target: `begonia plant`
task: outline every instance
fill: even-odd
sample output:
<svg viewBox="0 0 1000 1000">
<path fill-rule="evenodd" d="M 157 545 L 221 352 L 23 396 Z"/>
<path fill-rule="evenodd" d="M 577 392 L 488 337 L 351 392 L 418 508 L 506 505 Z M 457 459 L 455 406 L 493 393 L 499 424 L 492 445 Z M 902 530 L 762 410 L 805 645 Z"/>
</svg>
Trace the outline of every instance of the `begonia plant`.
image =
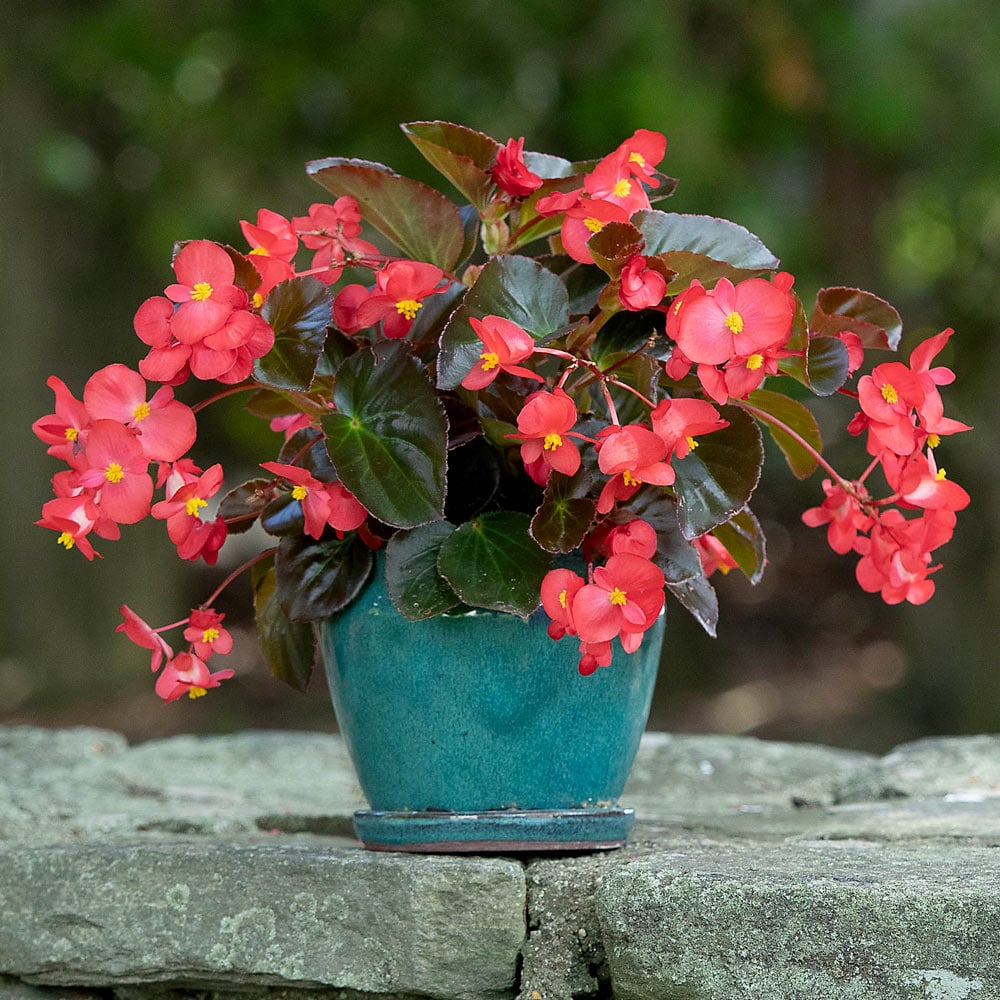
<svg viewBox="0 0 1000 1000">
<path fill-rule="evenodd" d="M 162 521 L 180 559 L 215 564 L 229 536 L 255 528 L 261 551 L 229 573 L 209 599 L 178 622 L 155 628 L 126 605 L 119 631 L 150 653 L 160 697 L 199 696 L 233 674 L 213 667 L 234 645 L 215 604 L 221 590 L 242 571 L 252 573 L 257 628 L 273 674 L 297 687 L 307 684 L 314 657 L 314 624 L 347 607 L 379 565 L 398 612 L 412 620 L 477 608 L 528 616 L 543 607 L 554 641 L 571 635 L 579 644 L 582 675 L 610 665 L 613 642 L 633 653 L 671 595 L 713 635 L 719 613 L 711 575 L 736 569 L 756 583 L 765 569 L 765 538 L 751 508 L 769 434 L 796 477 L 825 476 L 804 523 L 825 528 L 832 549 L 855 557 L 858 584 L 890 603 L 924 603 L 934 593 L 935 551 L 948 540 L 969 495 L 938 468 L 933 451 L 944 437 L 969 428 L 945 414 L 939 391 L 954 375 L 934 362 L 952 335 L 950 328 L 915 346 L 906 362 L 880 359 L 901 340 L 901 317 L 884 299 L 854 288 L 824 287 L 808 311 L 795 293 L 793 277 L 755 235 L 731 221 L 663 210 L 677 182 L 658 171 L 667 146 L 663 134 L 640 129 L 598 161 L 573 162 L 444 122 L 413 122 L 402 131 L 461 196 L 463 202 L 377 163 L 340 157 L 310 162 L 306 172 L 329 193 L 300 216 L 264 209 L 240 224 L 246 247 L 194 239 L 174 246 L 172 282 L 137 308 L 133 328 L 146 351 L 134 367 L 113 363 L 89 377 L 79 398 L 54 375 L 55 411 L 34 422 L 35 433 L 62 464 L 38 524 L 55 532 L 61 545 L 95 559 L 94 539 L 117 540 L 123 527 L 149 517 Z M 248 415 L 268 422 L 276 444 L 248 482 L 227 482 L 225 460 L 202 469 L 190 457 L 201 409 L 232 393 L 244 394 Z M 858 469 L 841 473 L 824 458 L 818 423 L 804 399 L 843 396 L 849 432 L 858 439 Z M 180 653 L 163 635 L 180 630 Z"/>
</svg>

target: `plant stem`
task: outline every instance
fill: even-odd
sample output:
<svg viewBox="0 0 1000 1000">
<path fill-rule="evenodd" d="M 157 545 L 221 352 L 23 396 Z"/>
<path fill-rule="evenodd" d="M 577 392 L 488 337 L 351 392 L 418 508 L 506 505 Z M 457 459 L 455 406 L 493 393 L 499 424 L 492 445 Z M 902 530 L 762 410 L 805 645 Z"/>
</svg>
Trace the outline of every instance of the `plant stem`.
<svg viewBox="0 0 1000 1000">
<path fill-rule="evenodd" d="M 202 610 L 210 608 L 221 594 L 237 577 L 257 563 L 276 552 L 276 546 L 264 550 L 231 572 L 204 602 L 199 606 Z"/>
</svg>

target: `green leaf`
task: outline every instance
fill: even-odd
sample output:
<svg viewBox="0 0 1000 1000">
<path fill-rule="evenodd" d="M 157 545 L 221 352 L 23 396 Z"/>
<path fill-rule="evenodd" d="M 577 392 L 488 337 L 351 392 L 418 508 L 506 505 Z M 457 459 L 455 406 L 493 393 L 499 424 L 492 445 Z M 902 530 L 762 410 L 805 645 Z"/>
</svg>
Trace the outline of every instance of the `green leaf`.
<svg viewBox="0 0 1000 1000">
<path fill-rule="evenodd" d="M 256 628 L 265 659 L 273 676 L 297 690 L 304 691 L 308 686 L 315 660 L 315 640 L 313 630 L 309 625 L 291 622 L 278 602 L 274 556 L 253 565 L 251 573 Z"/>
<path fill-rule="evenodd" d="M 779 266 L 779 261 L 764 245 L 760 239 L 743 227 L 730 221 L 707 216 L 666 213 L 656 210 L 645 210 L 633 214 L 631 221 L 646 238 L 646 255 L 659 255 L 671 251 L 689 251 L 744 269 L 755 271 L 774 270 Z M 669 259 L 665 262 L 675 270 L 679 270 Z"/>
<path fill-rule="evenodd" d="M 532 519 L 530 527 L 531 535 L 542 548 L 551 553 L 569 553 L 580 545 L 593 523 L 596 511 L 596 500 L 588 496 L 592 483 L 592 477 L 584 468 L 575 475 L 570 477 L 556 471 L 552 472 L 546 485 L 542 502 Z"/>
<path fill-rule="evenodd" d="M 402 124 L 401 129 L 426 159 L 443 175 L 473 204 L 481 210 L 486 207 L 494 186 L 490 170 L 501 144 L 484 134 L 462 126 L 440 121 L 420 121 Z"/>
<path fill-rule="evenodd" d="M 382 164 L 348 158 L 327 158 L 306 164 L 307 173 L 336 197 L 351 196 L 358 202 L 363 219 L 389 239 L 396 246 L 413 259 L 434 264 L 447 272 L 452 271 L 461 258 L 464 241 L 464 229 L 461 217 L 455 204 L 433 188 L 397 174 Z"/>
<path fill-rule="evenodd" d="M 460 526 L 442 544 L 438 561 L 439 570 L 463 602 L 472 606 L 514 613 L 526 618 L 538 607 L 541 582 L 550 565 L 550 558 L 529 535 L 530 517 L 519 512 L 499 511 L 482 515 Z"/>
<path fill-rule="evenodd" d="M 865 348 L 896 350 L 902 333 L 902 321 L 896 309 L 886 301 L 866 291 L 843 287 L 822 288 L 817 294 L 814 307 L 809 320 L 810 331 L 812 336 L 834 336 L 841 331 L 851 331 L 859 336 Z"/>
<path fill-rule="evenodd" d="M 456 530 L 453 525 L 444 520 L 406 531 L 398 532 L 389 539 L 386 548 L 386 584 L 391 598 L 398 611 L 407 619 L 415 621 L 436 615 L 455 607 L 462 603 L 438 570 L 438 558 L 441 545 Z"/>
<path fill-rule="evenodd" d="M 227 534 L 234 535 L 247 531 L 259 516 L 266 505 L 270 496 L 272 481 L 266 477 L 250 480 L 231 490 L 222 499 L 216 513 L 227 521 Z"/>
<path fill-rule="evenodd" d="M 302 277 L 279 283 L 268 294 L 261 309 L 261 316 L 274 328 L 275 342 L 271 350 L 254 363 L 254 378 L 259 382 L 274 389 L 307 391 L 312 384 L 332 316 L 332 298 L 328 287 L 314 277 Z"/>
<path fill-rule="evenodd" d="M 761 580 L 766 564 L 766 542 L 761 526 L 749 508 L 745 508 L 728 522 L 713 529 L 712 533 L 726 548 L 736 561 L 740 569 L 750 582 L 755 585 Z"/>
<path fill-rule="evenodd" d="M 805 479 L 813 473 L 817 466 L 817 459 L 810 449 L 820 453 L 822 446 L 821 434 L 813 413 L 802 403 L 782 393 L 761 389 L 750 393 L 746 401 L 762 413 L 755 415 L 767 428 L 772 438 L 781 450 L 793 474 L 800 479 Z"/>
<path fill-rule="evenodd" d="M 481 351 L 481 342 L 469 322 L 470 316 L 479 319 L 487 315 L 498 315 L 517 324 L 529 332 L 537 340 L 557 331 L 568 322 L 568 293 L 559 277 L 529 258 L 522 256 L 502 255 L 491 258 L 483 268 L 474 284 L 450 318 L 441 335 L 437 377 L 439 388 L 456 388 L 478 359 Z"/>
<path fill-rule="evenodd" d="M 446 483 L 447 422 L 439 400 L 425 374 L 409 354 L 404 341 L 385 341 L 346 359 L 337 370 L 334 398 L 336 411 L 322 418 L 329 454 L 343 483 L 376 518 L 394 527 L 409 528 L 443 518 Z"/>
<path fill-rule="evenodd" d="M 628 510 L 649 523 L 657 532 L 657 550 L 652 559 L 664 572 L 666 588 L 695 619 L 710 636 L 715 637 L 718 620 L 718 601 L 714 589 L 705 577 L 699 555 L 693 544 L 682 532 L 677 501 L 666 489 L 645 485 L 628 503 Z"/>
<path fill-rule="evenodd" d="M 369 578 L 373 563 L 372 551 L 352 531 L 340 540 L 329 532 L 318 540 L 302 534 L 282 538 L 279 544 L 276 559 L 277 596 L 290 621 L 319 621 L 340 610 L 352 601 Z"/>
<path fill-rule="evenodd" d="M 760 432 L 754 420 L 743 410 L 733 406 L 724 406 L 721 411 L 730 426 L 702 437 L 697 447 L 684 458 L 673 463 L 676 475 L 674 487 L 679 499 L 678 513 L 682 532 L 686 538 L 692 539 L 727 521 L 746 506 L 759 480 L 763 461 L 763 446 Z"/>
<path fill-rule="evenodd" d="M 666 586 L 668 590 L 695 619 L 710 637 L 716 637 L 719 612 L 718 597 L 710 581 L 703 574 L 677 583 L 667 582 Z"/>
<path fill-rule="evenodd" d="M 807 383 L 816 395 L 821 396 L 833 395 L 846 382 L 849 370 L 848 350 L 845 344 L 839 338 L 822 336 L 809 338 L 806 360 L 806 371 Z"/>
</svg>

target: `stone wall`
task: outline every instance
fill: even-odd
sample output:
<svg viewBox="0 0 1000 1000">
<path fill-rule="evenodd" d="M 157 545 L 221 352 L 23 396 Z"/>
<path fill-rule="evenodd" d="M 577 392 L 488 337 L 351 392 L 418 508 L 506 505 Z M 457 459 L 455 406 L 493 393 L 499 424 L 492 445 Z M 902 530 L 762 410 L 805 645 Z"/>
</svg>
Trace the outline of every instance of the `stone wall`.
<svg viewBox="0 0 1000 1000">
<path fill-rule="evenodd" d="M 628 846 L 613 852 L 546 857 L 392 855 L 362 851 L 352 837 L 350 816 L 363 802 L 340 740 L 328 735 L 262 731 L 215 738 L 179 737 L 130 747 L 116 733 L 87 729 L 56 730 L 0 727 L 0 1000 L 412 1000 L 583 1000 L 796 1000 L 1000 1000 L 1000 736 L 923 740 L 880 758 L 815 746 L 763 742 L 748 738 L 646 735 L 624 799 L 640 817 Z"/>
</svg>

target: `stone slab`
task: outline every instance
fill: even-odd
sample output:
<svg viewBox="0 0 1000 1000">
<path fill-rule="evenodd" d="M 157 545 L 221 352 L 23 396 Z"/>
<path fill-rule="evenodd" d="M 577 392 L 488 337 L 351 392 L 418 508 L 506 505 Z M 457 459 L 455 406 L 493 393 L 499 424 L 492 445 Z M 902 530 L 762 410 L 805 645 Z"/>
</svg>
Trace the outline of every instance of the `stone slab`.
<svg viewBox="0 0 1000 1000">
<path fill-rule="evenodd" d="M 595 906 L 616 1000 L 780 1000 L 802 997 L 843 1000 L 997 999 L 1000 995 L 1000 851 L 981 848 L 906 848 L 850 841 L 779 845 L 716 843 L 687 844 L 608 869 L 596 887 Z"/>
<path fill-rule="evenodd" d="M 173 981 L 190 985 L 336 987 L 383 994 L 400 993 L 466 1000 L 511 996 L 524 934 L 525 879 L 522 865 L 503 858 L 398 857 L 316 845 L 215 843 L 205 840 L 0 848 L 0 971 L 30 983 L 81 986 Z"/>
</svg>

